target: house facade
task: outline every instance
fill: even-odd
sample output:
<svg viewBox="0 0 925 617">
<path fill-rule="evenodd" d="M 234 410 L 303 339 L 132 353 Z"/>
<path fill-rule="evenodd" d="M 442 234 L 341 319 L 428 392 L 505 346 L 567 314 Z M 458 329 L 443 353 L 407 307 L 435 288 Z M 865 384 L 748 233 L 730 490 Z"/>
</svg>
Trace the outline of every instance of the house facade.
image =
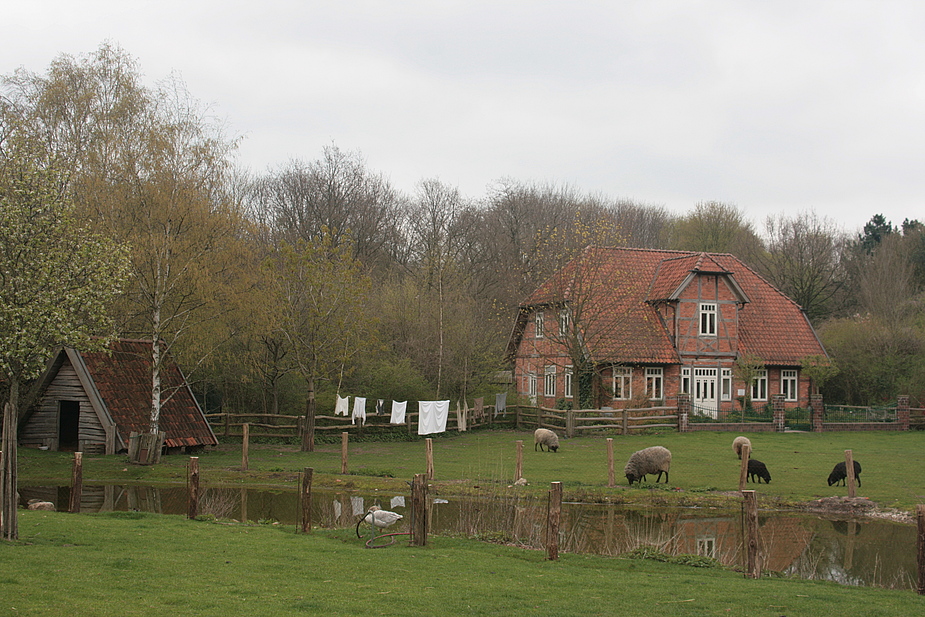
<svg viewBox="0 0 925 617">
<path fill-rule="evenodd" d="M 522 305 L 508 347 L 517 392 L 542 406 L 577 408 L 588 406 L 617 409 L 673 404 L 679 393 L 691 394 L 694 413 L 715 417 L 721 413 L 741 409 L 747 398 L 757 407 L 768 403 L 773 395 L 783 395 L 786 406 L 807 406 L 812 383 L 800 368 L 807 357 L 825 355 L 825 351 L 801 308 L 733 255 L 661 250 L 590 247 L 529 296 Z M 750 366 L 754 377 L 748 385 L 738 365 Z"/>
</svg>

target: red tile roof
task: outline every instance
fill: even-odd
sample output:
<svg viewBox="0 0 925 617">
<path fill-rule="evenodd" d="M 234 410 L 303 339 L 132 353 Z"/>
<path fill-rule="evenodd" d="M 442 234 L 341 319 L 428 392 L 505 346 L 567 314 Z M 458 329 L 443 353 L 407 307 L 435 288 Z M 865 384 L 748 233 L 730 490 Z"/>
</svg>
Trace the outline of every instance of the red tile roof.
<svg viewBox="0 0 925 617">
<path fill-rule="evenodd" d="M 128 444 L 129 436 L 132 431 L 145 432 L 149 430 L 152 385 L 151 368 L 152 362 L 150 341 L 130 340 L 122 339 L 113 343 L 111 356 L 101 352 L 81 353 L 89 374 L 115 423 L 124 443 Z M 162 398 L 171 397 L 163 403 L 158 428 L 166 433 L 166 446 L 171 447 L 205 445 L 216 445 L 217 441 L 177 364 L 167 360 L 161 372 Z"/>
<path fill-rule="evenodd" d="M 596 362 L 639 363 L 679 363 L 680 359 L 670 337 L 651 302 L 671 299 L 692 272 L 728 275 L 744 296 L 739 328 L 739 352 L 758 355 L 769 365 L 798 365 L 804 356 L 825 353 L 801 308 L 733 255 L 664 250 L 590 247 L 542 285 L 521 304 L 525 308 L 568 302 L 576 324 L 581 324 L 587 349 Z M 520 338 L 523 329 L 516 327 L 514 337 Z M 516 341 L 512 340 L 511 350 L 516 348 Z"/>
</svg>

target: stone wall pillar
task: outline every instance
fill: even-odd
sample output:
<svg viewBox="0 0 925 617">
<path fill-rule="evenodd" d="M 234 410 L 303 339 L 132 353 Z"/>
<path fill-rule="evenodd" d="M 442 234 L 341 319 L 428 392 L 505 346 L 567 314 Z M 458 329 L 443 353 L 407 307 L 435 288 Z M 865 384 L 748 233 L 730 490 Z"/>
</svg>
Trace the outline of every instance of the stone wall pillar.
<svg viewBox="0 0 925 617">
<path fill-rule="evenodd" d="M 899 395 L 897 403 L 897 420 L 901 426 L 901 430 L 910 430 L 910 397 L 907 395 Z"/>
<path fill-rule="evenodd" d="M 679 432 L 689 432 L 689 417 L 691 409 L 691 395 L 684 393 L 680 393 L 677 398 L 678 404 L 678 428 Z"/>
<path fill-rule="evenodd" d="M 812 429 L 813 432 L 820 432 L 823 430 L 824 408 L 823 396 L 820 394 L 812 394 L 810 397 L 811 421 Z"/>
<path fill-rule="evenodd" d="M 773 420 L 776 432 L 784 432 L 785 428 L 785 395 L 781 394 L 772 395 L 772 400 Z"/>
</svg>

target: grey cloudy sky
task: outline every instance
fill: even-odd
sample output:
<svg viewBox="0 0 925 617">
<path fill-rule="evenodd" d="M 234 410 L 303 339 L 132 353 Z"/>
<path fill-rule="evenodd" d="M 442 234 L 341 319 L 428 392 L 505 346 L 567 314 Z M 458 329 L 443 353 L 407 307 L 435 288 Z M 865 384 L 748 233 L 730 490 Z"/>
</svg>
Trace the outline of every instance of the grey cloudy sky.
<svg viewBox="0 0 925 617">
<path fill-rule="evenodd" d="M 905 218 L 925 218 L 925 4 L 919 0 L 747 1 L 490 1 L 204 1 L 0 0 L 0 73 L 8 74 L 20 66 L 40 74 L 59 53 L 86 54 L 110 40 L 135 57 L 150 84 L 174 71 L 242 139 L 239 162 L 258 173 L 294 158 L 314 160 L 328 144 L 362 153 L 371 169 L 383 173 L 399 189 L 410 193 L 420 179 L 436 177 L 472 197 L 484 197 L 490 184 L 502 177 L 570 185 L 581 190 L 657 204 L 681 213 L 703 199 L 737 203 L 757 224 L 770 214 L 815 210 L 855 232 L 876 212 L 899 224 Z"/>
</svg>

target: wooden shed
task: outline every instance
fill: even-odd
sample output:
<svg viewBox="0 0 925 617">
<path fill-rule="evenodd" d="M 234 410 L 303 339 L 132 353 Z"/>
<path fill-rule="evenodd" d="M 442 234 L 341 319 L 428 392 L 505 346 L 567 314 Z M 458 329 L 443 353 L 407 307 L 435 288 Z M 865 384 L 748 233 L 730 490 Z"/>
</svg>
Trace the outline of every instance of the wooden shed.
<svg viewBox="0 0 925 617">
<path fill-rule="evenodd" d="M 19 443 L 24 447 L 41 447 L 53 450 L 80 451 L 87 453 L 111 454 L 127 450 L 131 432 L 148 432 L 151 403 L 151 341 L 120 339 L 112 344 L 109 352 L 83 352 L 63 347 L 51 361 L 37 384 L 35 401 L 19 421 Z M 161 374 L 164 401 L 159 421 L 159 429 L 166 433 L 166 448 L 192 450 L 218 443 L 216 438 L 179 367 L 169 360 L 164 365 Z"/>
</svg>

